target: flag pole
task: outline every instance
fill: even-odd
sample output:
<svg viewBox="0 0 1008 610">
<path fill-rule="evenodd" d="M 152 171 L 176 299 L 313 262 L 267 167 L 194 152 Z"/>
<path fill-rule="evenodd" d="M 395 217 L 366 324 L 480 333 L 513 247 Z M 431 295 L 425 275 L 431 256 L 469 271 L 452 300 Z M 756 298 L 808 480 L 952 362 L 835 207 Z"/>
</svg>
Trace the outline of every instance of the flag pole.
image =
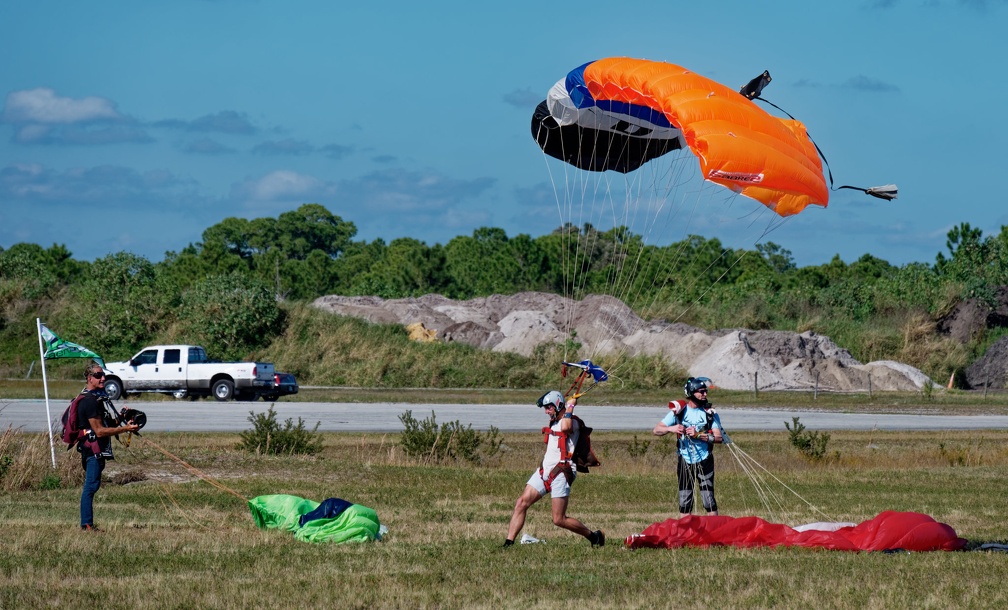
<svg viewBox="0 0 1008 610">
<path fill-rule="evenodd" d="M 49 396 L 47 382 L 47 375 L 45 361 L 45 353 L 42 336 L 40 318 L 37 318 L 37 330 L 42 368 L 44 390 L 46 407 L 47 427 L 51 452 L 51 456 L 53 469 L 56 468 L 55 452 L 54 445 L 52 427 L 52 421 L 50 411 Z"/>
</svg>

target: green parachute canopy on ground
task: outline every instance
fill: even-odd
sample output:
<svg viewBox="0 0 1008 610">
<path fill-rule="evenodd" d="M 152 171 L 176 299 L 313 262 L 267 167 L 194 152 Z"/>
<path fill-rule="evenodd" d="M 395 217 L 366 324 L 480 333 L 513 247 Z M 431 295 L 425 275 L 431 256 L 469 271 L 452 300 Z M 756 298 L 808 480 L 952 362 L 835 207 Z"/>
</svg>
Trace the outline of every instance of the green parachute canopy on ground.
<svg viewBox="0 0 1008 610">
<path fill-rule="evenodd" d="M 292 495 L 274 494 L 255 497 L 248 502 L 253 517 L 257 526 L 263 529 L 274 528 L 293 532 L 296 539 L 306 542 L 323 543 L 365 542 L 380 539 L 381 525 L 377 515 L 373 509 L 337 498 L 329 498 L 322 503 Z"/>
</svg>

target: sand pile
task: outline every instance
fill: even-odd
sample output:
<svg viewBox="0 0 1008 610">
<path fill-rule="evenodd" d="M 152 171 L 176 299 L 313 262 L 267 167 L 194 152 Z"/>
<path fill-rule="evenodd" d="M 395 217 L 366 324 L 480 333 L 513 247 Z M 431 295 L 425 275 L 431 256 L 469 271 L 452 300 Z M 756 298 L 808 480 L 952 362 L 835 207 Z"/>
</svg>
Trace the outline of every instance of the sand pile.
<svg viewBox="0 0 1008 610">
<path fill-rule="evenodd" d="M 862 364 L 825 336 L 810 332 L 754 331 L 737 329 L 708 331 L 681 324 L 644 321 L 616 298 L 591 295 L 578 303 L 554 294 L 530 292 L 507 296 L 494 296 L 457 302 L 439 295 L 387 300 L 376 297 L 325 296 L 316 300 L 313 305 L 323 310 L 380 323 L 408 325 L 421 324 L 439 340 L 460 342 L 480 348 L 530 355 L 538 344 L 564 342 L 572 328 L 582 348 L 579 359 L 607 353 L 661 355 L 693 375 L 710 377 L 721 388 L 739 390 L 753 389 L 755 385 L 764 390 L 807 390 L 817 387 L 823 391 L 913 391 L 921 389 L 929 379 L 915 367 L 888 360 Z"/>
</svg>

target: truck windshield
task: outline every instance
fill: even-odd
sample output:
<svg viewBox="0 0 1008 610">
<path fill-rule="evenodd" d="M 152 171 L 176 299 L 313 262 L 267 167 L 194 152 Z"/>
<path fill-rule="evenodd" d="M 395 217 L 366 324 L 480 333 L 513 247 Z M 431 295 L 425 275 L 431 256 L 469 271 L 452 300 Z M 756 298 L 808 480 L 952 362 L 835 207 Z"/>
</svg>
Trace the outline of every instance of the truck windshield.
<svg viewBox="0 0 1008 610">
<path fill-rule="evenodd" d="M 205 352 L 203 348 L 199 347 L 190 347 L 189 350 L 188 359 L 188 363 L 207 363 L 207 357 Z"/>
</svg>

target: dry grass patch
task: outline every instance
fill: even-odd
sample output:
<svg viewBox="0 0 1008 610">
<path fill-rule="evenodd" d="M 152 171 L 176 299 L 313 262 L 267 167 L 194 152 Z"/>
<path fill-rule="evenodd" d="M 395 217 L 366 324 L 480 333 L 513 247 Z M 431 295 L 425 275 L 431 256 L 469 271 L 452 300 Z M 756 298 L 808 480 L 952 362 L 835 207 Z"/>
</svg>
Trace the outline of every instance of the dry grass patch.
<svg viewBox="0 0 1008 610">
<path fill-rule="evenodd" d="M 290 493 L 319 500 L 334 496 L 373 507 L 390 532 L 384 543 L 316 546 L 296 541 L 289 533 L 256 530 L 244 501 L 202 481 L 140 439 L 118 452 L 96 501 L 96 519 L 106 532 L 91 537 L 76 532 L 79 483 L 45 491 L 32 484 L 0 492 L 0 545 L 0 608 L 25 608 L 116 604 L 139 608 L 189 607 L 222 608 L 277 606 L 559 608 L 558 589 L 565 591 L 564 607 L 665 607 L 677 599 L 739 607 L 904 607 L 910 605 L 1000 606 L 1008 602 L 1002 589 L 1003 557 L 977 553 L 871 554 L 789 549 L 744 549 L 622 550 L 621 538 L 676 514 L 674 456 L 660 454 L 653 442 L 642 455 L 631 433 L 595 432 L 592 437 L 604 466 L 577 478 L 570 513 L 609 533 L 609 545 L 592 551 L 585 541 L 552 525 L 545 501 L 531 509 L 525 531 L 548 542 L 500 549 L 514 501 L 543 451 L 540 434 L 504 434 L 504 450 L 485 464 L 423 464 L 405 457 L 394 434 L 326 434 L 318 456 L 258 456 L 235 450 L 236 434 L 159 434 L 150 439 L 244 497 L 270 493 Z M 960 433 L 832 433 L 830 444 L 842 457 L 830 464 L 808 462 L 789 444 L 784 430 L 778 433 L 736 433 L 732 438 L 754 458 L 825 513 L 839 520 L 861 521 L 887 509 L 926 511 L 972 541 L 1006 539 L 1003 497 L 1008 497 L 1006 432 Z M 723 446 L 717 448 L 719 502 L 725 515 L 765 514 L 751 483 Z M 79 575 L 79 557 L 101 556 L 106 577 L 100 589 Z M 820 513 L 791 499 L 781 512 L 791 524 L 822 520 Z M 38 443 L 46 439 L 12 432 L 7 446 Z M 962 464 L 947 458 L 956 447 L 972 452 Z M 47 444 L 33 456 L 48 468 Z"/>
</svg>

